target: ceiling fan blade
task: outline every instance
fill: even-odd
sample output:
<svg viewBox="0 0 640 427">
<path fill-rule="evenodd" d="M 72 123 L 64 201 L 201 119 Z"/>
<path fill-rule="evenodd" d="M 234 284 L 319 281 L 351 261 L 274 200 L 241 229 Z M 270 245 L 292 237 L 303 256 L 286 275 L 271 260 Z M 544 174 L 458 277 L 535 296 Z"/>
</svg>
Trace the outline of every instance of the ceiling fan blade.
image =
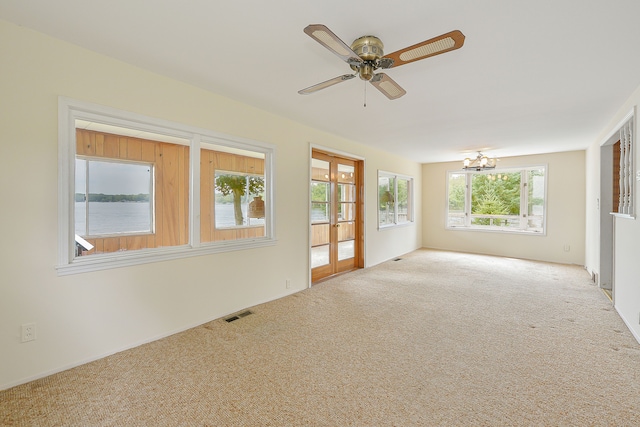
<svg viewBox="0 0 640 427">
<path fill-rule="evenodd" d="M 309 87 L 297 92 L 304 95 L 313 93 L 320 90 L 353 78 L 357 75 L 354 74 L 346 74 L 326 81 Z"/>
<path fill-rule="evenodd" d="M 319 24 L 309 25 L 304 29 L 305 33 L 346 62 L 352 65 L 362 62 L 362 59 L 347 45 L 330 30 L 325 25 Z"/>
<path fill-rule="evenodd" d="M 371 80 L 371 84 L 391 100 L 401 97 L 407 92 L 392 79 L 384 73 L 377 73 Z"/>
<path fill-rule="evenodd" d="M 457 49 L 463 46 L 465 37 L 458 29 L 439 36 L 386 55 L 383 59 L 393 59 L 393 67 L 397 67 L 408 63 L 423 59 Z"/>
</svg>

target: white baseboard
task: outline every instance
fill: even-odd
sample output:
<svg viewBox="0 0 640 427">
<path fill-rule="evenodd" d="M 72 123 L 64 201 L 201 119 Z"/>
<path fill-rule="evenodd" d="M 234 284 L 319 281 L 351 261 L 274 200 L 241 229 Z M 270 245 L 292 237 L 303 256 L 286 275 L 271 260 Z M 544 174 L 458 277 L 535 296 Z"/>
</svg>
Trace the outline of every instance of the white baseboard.
<svg viewBox="0 0 640 427">
<path fill-rule="evenodd" d="M 23 378 L 4 384 L 0 384 L 0 391 L 1 391 L 33 381 L 74 368 L 103 358 L 127 350 L 152 342 L 156 341 L 187 330 L 224 317 L 242 310 L 276 300 L 304 290 L 305 289 L 289 289 L 285 292 L 281 293 L 275 297 L 256 301 L 247 307 L 237 308 L 230 312 L 224 313 L 203 321 L 199 321 L 193 324 L 150 338 L 139 341 L 111 351 L 84 359 L 46 371 L 27 377 Z"/>
<path fill-rule="evenodd" d="M 625 324 L 636 340 L 640 345 L 640 334 L 637 333 L 632 326 L 632 323 L 628 321 L 625 317 L 615 305 L 614 307 L 615 309 L 618 314 Z"/>
</svg>

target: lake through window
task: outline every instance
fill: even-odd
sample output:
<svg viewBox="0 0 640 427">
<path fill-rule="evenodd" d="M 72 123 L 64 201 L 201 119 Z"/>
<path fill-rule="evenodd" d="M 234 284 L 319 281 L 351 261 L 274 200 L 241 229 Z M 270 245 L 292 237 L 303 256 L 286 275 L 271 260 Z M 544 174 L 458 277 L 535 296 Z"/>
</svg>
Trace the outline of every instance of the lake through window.
<svg viewBox="0 0 640 427">
<path fill-rule="evenodd" d="M 119 234 L 150 233 L 153 229 L 153 164 L 145 164 L 94 160 L 88 158 L 76 157 L 75 186 L 75 233 L 86 238 L 92 236 Z"/>
<path fill-rule="evenodd" d="M 272 209 L 272 162 L 274 147 L 269 144 L 225 136 L 208 131 L 60 98 L 59 181 L 59 274 L 68 274 L 189 256 L 275 244 Z"/>
</svg>

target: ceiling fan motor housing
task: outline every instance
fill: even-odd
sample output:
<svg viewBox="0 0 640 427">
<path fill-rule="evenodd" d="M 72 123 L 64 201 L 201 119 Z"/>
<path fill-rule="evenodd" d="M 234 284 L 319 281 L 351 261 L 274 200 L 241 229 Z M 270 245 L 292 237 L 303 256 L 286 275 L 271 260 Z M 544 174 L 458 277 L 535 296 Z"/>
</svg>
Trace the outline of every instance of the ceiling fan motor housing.
<svg viewBox="0 0 640 427">
<path fill-rule="evenodd" d="M 357 66 L 353 65 L 350 66 L 353 70 L 358 72 L 360 79 L 368 81 L 374 77 L 374 72 L 378 67 L 378 61 L 384 54 L 384 46 L 381 40 L 374 36 L 364 36 L 357 39 L 351 44 L 351 49 L 365 62 Z"/>
</svg>

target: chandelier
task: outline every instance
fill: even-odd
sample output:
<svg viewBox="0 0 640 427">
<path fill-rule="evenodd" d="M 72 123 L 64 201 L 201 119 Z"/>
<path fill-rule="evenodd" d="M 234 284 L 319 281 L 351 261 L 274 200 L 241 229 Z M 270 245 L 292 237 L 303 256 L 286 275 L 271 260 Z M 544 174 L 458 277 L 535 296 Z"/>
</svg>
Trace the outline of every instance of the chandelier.
<svg viewBox="0 0 640 427">
<path fill-rule="evenodd" d="M 496 159 L 490 159 L 479 151 L 475 159 L 465 158 L 463 162 L 463 169 L 467 170 L 471 169 L 472 170 L 480 171 L 484 170 L 493 169 L 496 167 Z"/>
</svg>

